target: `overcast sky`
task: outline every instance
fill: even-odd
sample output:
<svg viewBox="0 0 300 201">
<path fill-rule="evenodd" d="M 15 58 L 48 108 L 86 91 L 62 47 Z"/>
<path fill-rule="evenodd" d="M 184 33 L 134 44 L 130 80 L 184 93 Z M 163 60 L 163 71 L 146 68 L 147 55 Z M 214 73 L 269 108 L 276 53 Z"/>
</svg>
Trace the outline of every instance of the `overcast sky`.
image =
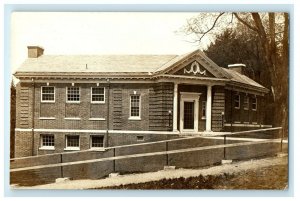
<svg viewBox="0 0 300 201">
<path fill-rule="evenodd" d="M 186 42 L 189 38 L 175 33 L 182 26 L 186 23 L 186 19 L 198 14 L 196 13 L 138 13 L 78 13 L 59 13 L 17 12 L 12 14 L 11 36 L 12 73 L 16 70 L 27 57 L 27 45 L 37 45 L 41 46 L 45 49 L 44 54 L 183 54 L 199 48 L 198 45 Z"/>
</svg>

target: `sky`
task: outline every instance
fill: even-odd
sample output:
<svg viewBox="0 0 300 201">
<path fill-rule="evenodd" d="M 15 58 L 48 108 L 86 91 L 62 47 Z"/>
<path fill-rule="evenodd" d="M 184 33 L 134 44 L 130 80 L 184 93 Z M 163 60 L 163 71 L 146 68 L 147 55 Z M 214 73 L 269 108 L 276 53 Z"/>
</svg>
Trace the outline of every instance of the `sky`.
<svg viewBox="0 0 300 201">
<path fill-rule="evenodd" d="M 150 13 L 142 12 L 120 13 L 112 12 L 108 13 L 72 12 L 67 13 L 61 12 L 16 12 L 12 14 L 11 29 L 11 54 L 12 74 L 22 63 L 27 57 L 27 46 L 36 45 L 40 46 L 44 48 L 44 54 L 52 55 L 71 54 L 75 55 L 92 54 L 96 55 L 99 54 L 184 54 L 199 48 L 201 47 L 197 44 L 187 42 L 189 38 L 183 34 L 175 33 L 185 24 L 187 19 L 197 15 L 197 13 L 187 12 L 189 13 Z"/>
</svg>

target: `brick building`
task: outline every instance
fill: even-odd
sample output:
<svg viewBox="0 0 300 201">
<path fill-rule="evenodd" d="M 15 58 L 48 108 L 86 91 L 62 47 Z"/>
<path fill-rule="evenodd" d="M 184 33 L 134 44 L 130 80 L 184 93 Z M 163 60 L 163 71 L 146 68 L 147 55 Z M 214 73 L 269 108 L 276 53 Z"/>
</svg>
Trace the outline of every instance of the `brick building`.
<svg viewBox="0 0 300 201">
<path fill-rule="evenodd" d="M 212 61 L 202 52 L 198 50 L 182 55 L 105 55 L 101 56 L 89 55 L 64 55 L 44 55 L 42 48 L 35 46 L 28 46 L 28 58 L 16 72 L 14 76 L 20 80 L 17 86 L 17 102 L 15 138 L 15 157 L 20 157 L 76 150 L 99 149 L 103 147 L 168 139 L 184 135 L 191 135 L 205 133 L 252 129 L 266 126 L 263 96 L 269 91 L 243 74 L 244 64 L 231 65 L 227 68 L 220 67 Z"/>
</svg>

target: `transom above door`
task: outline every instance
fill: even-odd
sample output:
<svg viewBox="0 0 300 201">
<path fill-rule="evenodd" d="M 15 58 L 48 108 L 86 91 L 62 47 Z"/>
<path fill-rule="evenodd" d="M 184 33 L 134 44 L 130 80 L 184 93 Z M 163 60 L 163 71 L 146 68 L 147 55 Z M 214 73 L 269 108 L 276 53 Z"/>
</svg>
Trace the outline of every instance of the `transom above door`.
<svg viewBox="0 0 300 201">
<path fill-rule="evenodd" d="M 180 132 L 183 133 L 191 133 L 198 132 L 198 121 L 199 113 L 198 115 L 199 109 L 199 98 L 201 94 L 201 93 L 184 92 L 180 92 Z"/>
</svg>

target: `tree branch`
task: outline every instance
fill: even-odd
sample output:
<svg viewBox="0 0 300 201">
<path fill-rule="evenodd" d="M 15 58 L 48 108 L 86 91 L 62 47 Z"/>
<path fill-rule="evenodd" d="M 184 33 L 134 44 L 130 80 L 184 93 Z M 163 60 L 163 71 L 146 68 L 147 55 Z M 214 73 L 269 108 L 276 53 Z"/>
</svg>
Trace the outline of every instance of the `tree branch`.
<svg viewBox="0 0 300 201">
<path fill-rule="evenodd" d="M 225 12 L 223 12 L 219 14 L 215 20 L 211 28 L 210 28 L 202 34 L 202 35 L 199 40 L 199 43 L 202 39 L 202 38 L 214 28 L 218 20 Z"/>
<path fill-rule="evenodd" d="M 247 22 L 241 18 L 239 16 L 237 13 L 233 13 L 234 15 L 239 21 L 250 29 L 256 32 L 258 32 L 258 29 L 252 26 Z"/>
</svg>

